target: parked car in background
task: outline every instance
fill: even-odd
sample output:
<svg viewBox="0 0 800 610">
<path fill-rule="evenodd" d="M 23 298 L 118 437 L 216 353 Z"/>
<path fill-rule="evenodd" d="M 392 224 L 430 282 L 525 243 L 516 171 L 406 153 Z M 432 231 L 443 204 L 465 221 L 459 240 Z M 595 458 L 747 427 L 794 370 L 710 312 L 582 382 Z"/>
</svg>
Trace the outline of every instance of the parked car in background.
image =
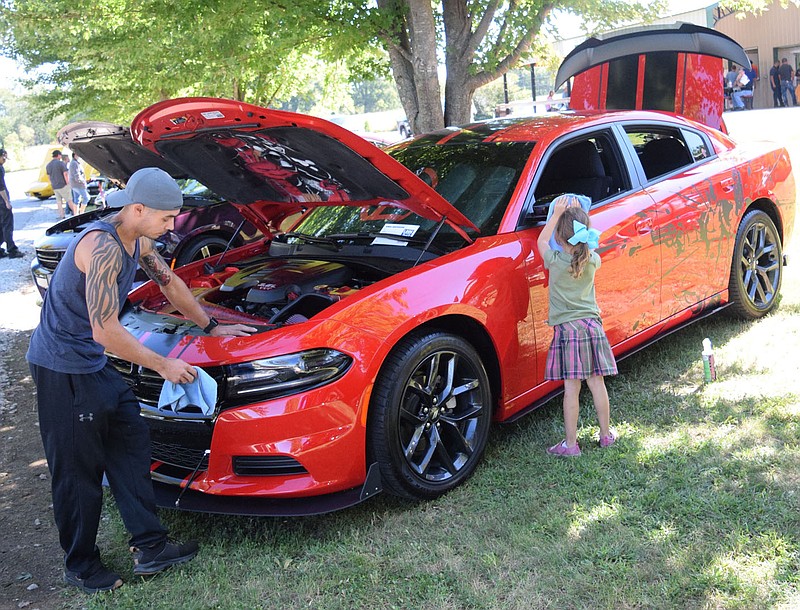
<svg viewBox="0 0 800 610">
<path fill-rule="evenodd" d="M 410 123 L 407 119 L 403 119 L 397 122 L 397 129 L 402 139 L 410 138 L 413 134 Z"/>
<path fill-rule="evenodd" d="M 38 178 L 32 183 L 28 187 L 25 191 L 26 196 L 43 200 L 47 199 L 54 196 L 54 192 L 46 171 L 46 166 L 52 159 L 52 153 L 56 150 L 62 151 L 62 146 L 52 146 L 47 149 L 45 158 L 40 167 Z M 91 199 L 97 196 L 100 191 L 99 173 L 98 170 L 82 160 L 85 174 L 87 178 L 87 189 Z"/>
<path fill-rule="evenodd" d="M 174 229 L 161 236 L 156 242 L 157 250 L 169 265 L 176 267 L 222 253 L 226 248 L 235 248 L 264 237 L 253 225 L 244 219 L 236 207 L 225 201 L 196 180 L 183 177 L 184 173 L 131 142 L 129 129 L 118 126 L 92 123 L 69 126 L 58 135 L 69 145 L 85 151 L 87 147 L 105 152 L 96 155 L 92 160 L 106 172 L 113 174 L 115 183 L 124 184 L 131 173 L 150 164 L 169 168 L 177 178 L 183 192 L 184 204 L 175 220 Z M 60 221 L 48 229 L 34 242 L 35 256 L 31 264 L 31 271 L 34 283 L 42 296 L 46 293 L 52 274 L 72 241 L 91 223 L 114 212 L 114 210 L 100 208 Z M 146 280 L 145 272 L 138 270 L 136 278 L 136 285 Z M 101 184 L 112 184 L 111 178 L 103 176 Z"/>
</svg>

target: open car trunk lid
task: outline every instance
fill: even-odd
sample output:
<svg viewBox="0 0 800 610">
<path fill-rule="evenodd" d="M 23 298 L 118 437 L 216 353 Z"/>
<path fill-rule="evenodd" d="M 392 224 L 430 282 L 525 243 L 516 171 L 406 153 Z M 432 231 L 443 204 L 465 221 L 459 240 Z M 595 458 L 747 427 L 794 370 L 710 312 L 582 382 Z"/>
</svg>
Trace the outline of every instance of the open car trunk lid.
<svg viewBox="0 0 800 610">
<path fill-rule="evenodd" d="M 723 68 L 721 59 L 727 59 L 741 66 L 749 67 L 749 59 L 742 47 L 732 39 L 718 31 L 687 23 L 677 23 L 666 25 L 637 27 L 587 39 L 565 57 L 556 76 L 556 87 L 573 77 L 570 107 L 575 110 L 624 109 L 662 110 L 679 114 L 717 129 L 723 129 L 724 93 L 722 79 Z"/>
</svg>

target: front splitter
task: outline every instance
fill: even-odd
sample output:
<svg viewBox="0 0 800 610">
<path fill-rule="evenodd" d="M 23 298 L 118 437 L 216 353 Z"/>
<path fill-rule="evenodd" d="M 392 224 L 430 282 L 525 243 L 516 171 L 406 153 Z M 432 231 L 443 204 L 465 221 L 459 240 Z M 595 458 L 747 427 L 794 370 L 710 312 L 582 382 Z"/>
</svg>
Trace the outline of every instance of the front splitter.
<svg viewBox="0 0 800 610">
<path fill-rule="evenodd" d="M 265 498 L 242 496 L 224 496 L 207 494 L 153 480 L 157 506 L 164 508 L 207 513 L 246 516 L 266 516 L 281 517 L 318 515 L 342 510 L 365 501 L 382 491 L 379 468 L 377 464 L 372 464 L 369 469 L 363 486 L 329 494 L 299 498 Z"/>
</svg>

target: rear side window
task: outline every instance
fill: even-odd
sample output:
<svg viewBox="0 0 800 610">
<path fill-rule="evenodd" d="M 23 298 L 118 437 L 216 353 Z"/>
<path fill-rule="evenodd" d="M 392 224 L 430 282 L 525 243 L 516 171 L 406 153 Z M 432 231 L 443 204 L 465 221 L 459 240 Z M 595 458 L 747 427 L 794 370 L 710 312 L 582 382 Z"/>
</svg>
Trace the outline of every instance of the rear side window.
<svg viewBox="0 0 800 610">
<path fill-rule="evenodd" d="M 694 160 L 697 161 L 710 157 L 711 155 L 709 148 L 705 140 L 698 134 L 694 132 L 686 130 L 683 130 L 682 132 L 689 150 Z"/>
<path fill-rule="evenodd" d="M 693 164 L 696 160 L 683 138 L 680 130 L 660 127 L 656 128 L 626 127 L 625 131 L 634 149 L 648 181 L 681 169 Z"/>
</svg>

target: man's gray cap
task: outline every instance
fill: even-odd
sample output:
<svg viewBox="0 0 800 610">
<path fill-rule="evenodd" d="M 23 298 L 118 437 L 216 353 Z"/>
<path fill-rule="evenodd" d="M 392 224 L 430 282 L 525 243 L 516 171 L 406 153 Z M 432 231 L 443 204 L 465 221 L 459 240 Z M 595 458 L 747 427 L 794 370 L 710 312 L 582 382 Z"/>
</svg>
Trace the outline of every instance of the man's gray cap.
<svg viewBox="0 0 800 610">
<path fill-rule="evenodd" d="M 159 210 L 177 210 L 183 205 L 183 197 L 179 186 L 171 176 L 159 168 L 147 167 L 138 170 L 131 175 L 124 189 L 109 193 L 106 198 L 107 206 L 114 208 L 119 208 L 132 203 L 141 203 L 147 207 Z"/>
</svg>

